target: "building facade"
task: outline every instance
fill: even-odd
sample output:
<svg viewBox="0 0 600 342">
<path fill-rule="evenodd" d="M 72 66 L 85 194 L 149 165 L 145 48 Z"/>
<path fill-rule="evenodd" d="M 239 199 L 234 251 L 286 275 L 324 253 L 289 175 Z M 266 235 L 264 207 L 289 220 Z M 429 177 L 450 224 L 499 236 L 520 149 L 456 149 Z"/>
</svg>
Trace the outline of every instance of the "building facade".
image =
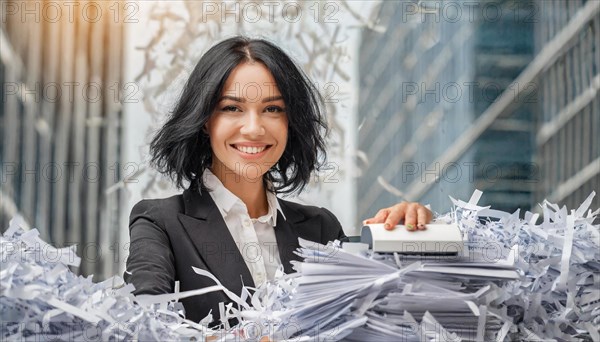
<svg viewBox="0 0 600 342">
<path fill-rule="evenodd" d="M 380 9 L 380 19 L 387 29 L 384 33 L 364 30 L 360 57 L 359 148 L 365 155 L 364 171 L 358 181 L 358 217 L 367 216 L 386 204 L 400 199 L 430 203 L 435 211 L 445 212 L 451 205 L 448 195 L 467 200 L 475 188 L 485 192 L 479 203 L 510 212 L 517 209 L 536 210 L 536 203 L 546 198 L 574 208 L 579 205 L 598 185 L 600 165 L 598 147 L 598 51 L 598 13 L 596 5 L 581 1 L 482 1 L 474 8 L 471 2 L 420 2 L 384 2 Z"/>
</svg>

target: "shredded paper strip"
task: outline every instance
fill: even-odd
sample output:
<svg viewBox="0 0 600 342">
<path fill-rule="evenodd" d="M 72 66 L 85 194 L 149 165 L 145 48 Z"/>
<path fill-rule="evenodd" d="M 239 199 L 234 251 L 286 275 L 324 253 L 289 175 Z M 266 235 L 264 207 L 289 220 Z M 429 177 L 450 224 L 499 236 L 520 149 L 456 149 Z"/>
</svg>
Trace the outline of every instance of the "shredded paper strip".
<svg viewBox="0 0 600 342">
<path fill-rule="evenodd" d="M 593 212 L 589 208 L 596 193 L 591 194 L 577 210 L 571 210 L 546 202 L 540 205 L 543 216 L 527 212 L 521 220 L 519 212 L 506 213 L 477 205 L 482 192 L 476 191 L 468 202 L 452 199 L 455 209 L 437 217 L 438 221 L 459 224 L 469 251 L 468 256 L 452 257 L 421 257 L 373 253 L 348 243 L 332 242 L 326 246 L 302 240 L 298 252 L 304 261 L 293 264 L 298 273 L 285 275 L 280 271 L 275 280 L 256 288 L 245 288 L 239 296 L 227 290 L 208 272 L 196 268 L 189 271 L 214 279 L 215 285 L 208 288 L 155 296 L 133 296 L 133 288 L 117 276 L 99 283 L 73 273 L 68 267 L 81 263 L 74 247 L 57 249 L 41 240 L 36 229 L 25 231 L 22 219 L 16 216 L 0 240 L 1 340 L 38 341 L 54 340 L 225 341 L 261 341 L 270 340 L 317 341 L 449 341 L 600 341 L 600 225 L 593 224 L 599 210 Z M 208 329 L 212 314 L 200 322 L 186 321 L 183 308 L 177 299 L 223 290 L 232 302 L 220 305 L 221 329 Z M 239 325 L 229 326 L 229 318 L 238 318 Z"/>
</svg>

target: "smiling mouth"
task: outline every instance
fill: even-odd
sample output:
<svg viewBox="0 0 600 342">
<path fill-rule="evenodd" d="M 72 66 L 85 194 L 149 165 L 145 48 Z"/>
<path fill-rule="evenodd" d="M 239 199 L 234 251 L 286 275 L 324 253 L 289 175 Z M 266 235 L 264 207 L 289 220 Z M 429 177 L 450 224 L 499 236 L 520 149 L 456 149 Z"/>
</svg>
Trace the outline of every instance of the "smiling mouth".
<svg viewBox="0 0 600 342">
<path fill-rule="evenodd" d="M 249 146 L 235 145 L 231 145 L 232 147 L 241 152 L 248 154 L 258 154 L 271 147 L 271 145 L 255 146 Z"/>
</svg>

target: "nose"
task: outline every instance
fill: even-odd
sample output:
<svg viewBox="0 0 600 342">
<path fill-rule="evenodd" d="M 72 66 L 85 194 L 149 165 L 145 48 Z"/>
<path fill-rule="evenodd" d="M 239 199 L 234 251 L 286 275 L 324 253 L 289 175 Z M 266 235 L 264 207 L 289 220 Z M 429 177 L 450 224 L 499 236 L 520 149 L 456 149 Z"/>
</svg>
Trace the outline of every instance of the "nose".
<svg viewBox="0 0 600 342">
<path fill-rule="evenodd" d="M 240 131 L 242 135 L 253 137 L 257 137 L 261 136 L 265 134 L 265 129 L 260 114 L 255 111 L 249 111 L 245 117 L 243 124 Z"/>
</svg>

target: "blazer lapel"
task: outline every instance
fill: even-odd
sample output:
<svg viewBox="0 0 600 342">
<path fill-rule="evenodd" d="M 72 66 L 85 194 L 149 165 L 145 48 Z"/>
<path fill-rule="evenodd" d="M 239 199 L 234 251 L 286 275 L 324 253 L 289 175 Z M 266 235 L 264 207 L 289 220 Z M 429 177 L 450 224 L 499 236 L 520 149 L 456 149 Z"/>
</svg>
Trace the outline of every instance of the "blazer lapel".
<svg viewBox="0 0 600 342">
<path fill-rule="evenodd" d="M 183 194 L 185 213 L 178 215 L 180 221 L 211 273 L 219 279 L 223 285 L 239 294 L 242 286 L 255 286 L 250 272 L 225 222 L 211 196 L 205 190 L 201 195 L 195 188 L 188 188 Z"/>
<path fill-rule="evenodd" d="M 278 199 L 287 220 L 283 218 L 283 215 L 278 214 L 275 232 L 277 243 L 281 261 L 284 267 L 284 272 L 287 274 L 295 272 L 290 261 L 302 261 L 301 257 L 293 252 L 300 247 L 298 241 L 299 236 L 304 239 L 321 243 L 321 222 L 318 221 L 318 217 L 307 218 L 287 204 L 284 200 Z"/>
<path fill-rule="evenodd" d="M 283 265 L 285 274 L 287 274 L 295 272 L 290 261 L 301 261 L 302 259 L 297 255 L 293 253 L 299 246 L 297 234 L 288 221 L 285 220 L 282 215 L 278 211 L 277 223 L 275 230 L 277 245 L 281 261 Z M 289 215 L 285 214 L 289 221 Z"/>
</svg>

